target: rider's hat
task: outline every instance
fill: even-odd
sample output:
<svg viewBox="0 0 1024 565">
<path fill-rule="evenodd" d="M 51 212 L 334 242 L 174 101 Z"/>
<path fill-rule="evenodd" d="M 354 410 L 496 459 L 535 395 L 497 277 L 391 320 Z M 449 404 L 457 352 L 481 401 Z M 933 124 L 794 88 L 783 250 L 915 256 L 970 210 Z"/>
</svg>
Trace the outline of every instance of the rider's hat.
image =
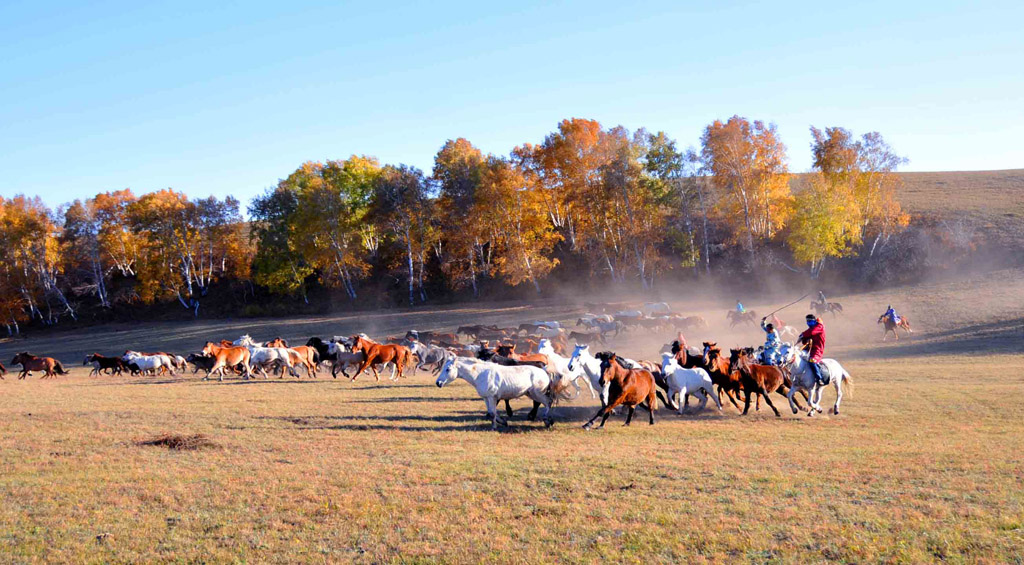
<svg viewBox="0 0 1024 565">
<path fill-rule="evenodd" d="M 807 314 L 806 317 L 807 320 L 815 320 L 816 318 L 817 317 L 813 314 Z"/>
</svg>

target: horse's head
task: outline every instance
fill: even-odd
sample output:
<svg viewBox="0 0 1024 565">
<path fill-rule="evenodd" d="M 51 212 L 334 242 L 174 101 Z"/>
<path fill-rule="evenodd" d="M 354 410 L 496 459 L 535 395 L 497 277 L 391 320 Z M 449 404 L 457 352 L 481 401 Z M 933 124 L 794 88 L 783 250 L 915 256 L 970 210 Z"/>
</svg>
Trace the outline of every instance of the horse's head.
<svg viewBox="0 0 1024 565">
<path fill-rule="evenodd" d="M 203 355 L 213 355 L 214 351 L 217 346 L 212 342 L 207 341 L 204 347 L 201 351 Z"/>
<path fill-rule="evenodd" d="M 709 364 L 714 352 L 716 357 L 720 351 L 717 347 L 717 342 L 708 342 L 706 341 L 702 343 L 703 347 L 703 359 L 705 364 Z"/>
<path fill-rule="evenodd" d="M 456 355 L 447 356 L 435 383 L 439 389 L 442 387 L 453 382 L 458 375 L 457 370 L 454 366 L 456 361 Z"/>
<path fill-rule="evenodd" d="M 738 363 L 740 359 L 745 357 L 744 352 L 742 348 L 736 349 L 730 348 L 730 355 L 729 359 L 730 365 L 734 365 L 734 366 Z"/>
<path fill-rule="evenodd" d="M 589 351 L 589 344 L 576 344 L 574 348 L 573 352 L 569 360 L 567 367 L 570 371 L 574 371 L 576 367 L 581 356 Z"/>
<path fill-rule="evenodd" d="M 677 362 L 674 353 L 662 352 L 662 358 L 661 369 L 663 374 L 668 374 L 670 365 Z"/>
<path fill-rule="evenodd" d="M 606 351 L 597 353 L 595 356 L 600 362 L 600 381 L 604 383 L 608 382 L 612 377 L 613 372 L 612 369 L 618 362 L 616 354 L 613 352 Z"/>
<path fill-rule="evenodd" d="M 514 352 L 515 348 L 515 344 L 502 344 L 497 347 L 497 354 L 502 356 L 507 357 L 511 356 Z"/>
</svg>

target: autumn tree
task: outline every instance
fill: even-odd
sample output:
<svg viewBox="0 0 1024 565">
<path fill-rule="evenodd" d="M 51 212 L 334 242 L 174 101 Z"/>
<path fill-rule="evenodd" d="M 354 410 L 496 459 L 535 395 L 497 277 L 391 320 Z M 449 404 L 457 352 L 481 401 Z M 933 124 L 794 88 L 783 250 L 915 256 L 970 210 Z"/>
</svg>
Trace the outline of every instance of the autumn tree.
<svg viewBox="0 0 1024 565">
<path fill-rule="evenodd" d="M 479 209 L 476 205 L 479 187 L 486 169 L 486 160 L 481 151 L 464 138 L 448 140 L 435 156 L 432 176 L 437 183 L 439 191 L 436 220 L 441 231 L 440 241 L 447 246 L 447 256 L 440 257 L 448 275 L 457 287 L 465 281 L 471 285 L 474 296 L 478 296 L 478 275 L 487 275 L 490 270 L 489 237 L 490 233 L 473 214 Z"/>
<path fill-rule="evenodd" d="M 15 304 L 15 295 L 30 316 L 48 324 L 54 324 L 63 313 L 77 320 L 75 308 L 68 300 L 57 278 L 63 274 L 65 248 L 59 238 L 60 231 L 50 215 L 50 211 L 39 197 L 29 198 L 19 195 L 9 200 L 0 199 L 0 210 L 4 214 L 0 220 L 0 246 L 4 253 L 3 261 L 11 266 L 8 280 L 4 285 L 12 295 L 8 297 L 8 304 Z"/>
<path fill-rule="evenodd" d="M 250 220 L 250 243 L 255 246 L 252 268 L 254 282 L 280 294 L 300 294 L 308 304 L 306 280 L 314 271 L 297 247 L 295 234 L 296 228 L 296 216 L 299 200 L 296 188 L 283 180 L 279 185 L 254 198 L 248 209 Z"/>
<path fill-rule="evenodd" d="M 549 212 L 543 194 L 528 182 L 524 172 L 505 159 L 490 157 L 479 190 L 476 215 L 494 231 L 500 249 L 495 266 L 510 284 L 515 285 L 530 281 L 539 295 L 540 291 L 539 280 L 558 264 L 558 260 L 551 257 L 552 248 L 561 238 L 549 220 Z"/>
<path fill-rule="evenodd" d="M 375 232 L 373 223 L 366 221 L 375 182 L 380 173 L 380 166 L 375 158 L 362 156 L 353 156 L 345 160 L 305 163 L 279 185 L 295 191 L 298 204 L 293 215 L 293 234 L 295 248 L 301 252 L 307 264 L 321 271 L 327 284 L 338 283 L 352 300 L 357 299 L 357 279 L 370 269 L 364 255 L 375 253 L 379 238 Z"/>
<path fill-rule="evenodd" d="M 792 196 L 789 189 L 785 146 L 778 137 L 776 126 L 759 121 L 751 122 L 737 115 L 724 122 L 718 120 L 707 126 L 702 137 L 702 164 L 715 189 L 722 194 L 719 212 L 737 241 L 745 241 L 745 247 L 753 254 L 757 242 L 772 238 L 783 228 L 791 213 Z"/>
<path fill-rule="evenodd" d="M 67 269 L 77 269 L 83 271 L 85 276 L 75 290 L 79 294 L 90 293 L 95 294 L 100 306 L 106 308 L 110 307 L 110 300 L 107 288 L 107 272 L 99 239 L 102 228 L 102 224 L 96 212 L 94 200 L 75 200 L 64 213 L 64 224 L 61 239 L 67 251 L 66 256 Z"/>
<path fill-rule="evenodd" d="M 427 299 L 423 287 L 423 272 L 426 253 L 432 243 L 430 230 L 431 214 L 430 190 L 423 172 L 416 168 L 403 165 L 395 166 L 385 166 L 376 180 L 372 199 L 372 217 L 389 236 L 393 238 L 402 249 L 405 256 L 407 275 L 409 306 L 414 306 L 417 287 L 421 302 Z M 417 262 L 419 266 L 419 275 L 417 275 Z"/>
</svg>

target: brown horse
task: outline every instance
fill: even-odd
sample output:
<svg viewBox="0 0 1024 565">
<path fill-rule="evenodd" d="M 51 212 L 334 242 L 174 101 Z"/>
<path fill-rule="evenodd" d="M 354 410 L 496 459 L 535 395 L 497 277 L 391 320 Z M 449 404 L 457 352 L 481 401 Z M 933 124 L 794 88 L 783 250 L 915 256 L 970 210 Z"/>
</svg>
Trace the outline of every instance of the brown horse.
<svg viewBox="0 0 1024 565">
<path fill-rule="evenodd" d="M 911 328 L 910 323 L 907 317 L 901 315 L 899 323 L 893 322 L 892 318 L 883 314 L 879 318 L 877 323 L 884 324 L 884 328 L 882 341 L 884 342 L 891 331 L 897 341 L 900 339 L 896 330 L 901 329 L 905 330 L 908 334 L 913 332 Z"/>
<path fill-rule="evenodd" d="M 586 430 L 592 429 L 595 420 L 601 416 L 601 422 L 598 428 L 602 428 L 612 411 L 620 404 L 629 407 L 625 425 L 630 425 L 636 407 L 646 401 L 650 416 L 649 424 L 654 426 L 654 412 L 657 408 L 657 386 L 654 377 L 651 372 L 645 369 L 626 369 L 619 361 L 614 352 L 601 352 L 594 356 L 601 360 L 601 384 L 609 387 L 609 404 L 601 408 L 594 417 L 583 426 Z"/>
<path fill-rule="evenodd" d="M 742 385 L 738 374 L 732 371 L 730 360 L 724 357 L 716 342 L 703 342 L 704 350 L 703 367 L 709 374 L 713 382 L 718 388 L 719 404 L 721 404 L 721 396 L 723 391 L 739 412 L 740 410 L 737 398 L 741 391 Z"/>
<path fill-rule="evenodd" d="M 515 352 L 516 346 L 514 345 L 499 345 L 497 348 L 497 354 L 503 357 L 508 358 L 520 363 L 527 362 L 538 362 L 542 363 L 546 366 L 548 362 L 548 357 L 543 354 L 535 353 L 519 354 Z"/>
<path fill-rule="evenodd" d="M 828 313 L 832 313 L 834 317 L 836 317 L 843 312 L 843 308 L 841 304 L 837 302 L 821 302 L 813 301 L 809 304 L 819 317 L 823 314 Z"/>
<path fill-rule="evenodd" d="M 23 368 L 18 378 L 20 380 L 26 378 L 31 371 L 43 371 L 44 375 L 40 378 L 52 378 L 59 374 L 62 375 L 68 374 L 58 360 L 48 357 L 40 357 L 32 355 L 27 352 L 21 352 L 14 356 L 11 362 L 12 365 L 21 364 Z"/>
<path fill-rule="evenodd" d="M 789 396 L 781 390 L 784 386 L 784 376 L 781 370 L 773 366 L 752 364 L 749 356 L 743 349 L 730 349 L 730 363 L 735 373 L 739 375 L 745 393 L 745 405 L 742 414 L 747 415 L 751 399 L 756 393 L 758 400 L 762 397 L 778 418 L 780 414 L 771 401 L 770 394 L 777 391 L 784 396 Z"/>
<path fill-rule="evenodd" d="M 241 364 L 244 370 L 244 374 L 246 378 L 252 378 L 252 370 L 250 364 L 251 355 L 249 349 L 243 346 L 224 346 L 218 345 L 212 342 L 207 342 L 201 352 L 204 355 L 213 357 L 215 361 L 210 371 L 203 380 L 206 380 L 210 374 L 219 371 L 218 375 L 219 381 L 223 381 L 224 372 L 229 368 Z"/>
<path fill-rule="evenodd" d="M 105 371 L 109 371 L 113 375 L 120 375 L 124 369 L 128 368 L 121 357 L 109 357 L 96 353 L 84 358 L 83 366 L 92 363 L 94 368 L 89 372 L 89 376 L 102 374 Z"/>
<path fill-rule="evenodd" d="M 293 359 L 293 363 L 300 364 L 306 368 L 308 376 L 315 377 L 315 376 L 320 359 L 318 350 L 314 347 L 310 346 L 296 346 L 289 349 L 298 354 L 298 359 Z"/>
<path fill-rule="evenodd" d="M 403 376 L 405 364 L 410 361 L 412 356 L 410 350 L 404 346 L 393 344 L 381 344 L 375 343 L 356 334 L 353 338 L 352 352 L 363 352 L 366 356 L 353 377 L 353 382 L 368 366 L 374 374 L 375 380 L 379 382 L 379 374 L 374 364 L 392 362 L 396 364 L 396 376 Z"/>
<path fill-rule="evenodd" d="M 589 345 L 595 343 L 605 344 L 606 342 L 603 334 L 599 332 L 582 332 L 570 331 L 568 338 L 573 340 L 579 344 Z"/>
<path fill-rule="evenodd" d="M 280 337 L 274 339 L 263 344 L 263 347 L 288 348 L 289 347 L 287 341 Z"/>
<path fill-rule="evenodd" d="M 730 329 L 742 323 L 749 323 L 757 326 L 759 319 L 754 311 L 750 310 L 740 313 L 734 310 L 730 310 L 727 314 L 727 318 L 730 323 Z"/>
<path fill-rule="evenodd" d="M 680 316 L 670 317 L 670 321 L 676 330 L 684 330 L 692 328 L 705 328 L 709 327 L 708 322 L 701 316 L 698 315 L 694 316 Z"/>
</svg>

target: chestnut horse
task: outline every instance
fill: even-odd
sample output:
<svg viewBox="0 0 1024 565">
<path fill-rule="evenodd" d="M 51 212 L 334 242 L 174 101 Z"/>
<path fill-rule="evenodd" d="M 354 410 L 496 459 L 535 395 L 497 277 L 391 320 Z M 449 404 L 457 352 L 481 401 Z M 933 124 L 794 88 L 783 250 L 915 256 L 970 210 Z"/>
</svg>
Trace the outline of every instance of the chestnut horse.
<svg viewBox="0 0 1024 565">
<path fill-rule="evenodd" d="M 207 376 L 202 379 L 205 380 L 213 373 L 219 371 L 218 375 L 219 381 L 223 381 L 224 372 L 229 368 L 241 364 L 244 370 L 245 378 L 247 379 L 252 377 L 252 370 L 250 364 L 251 354 L 249 348 L 242 346 L 221 346 L 211 342 L 207 342 L 201 352 L 203 355 L 212 356 L 215 360 L 213 366 Z"/>
<path fill-rule="evenodd" d="M 788 395 L 780 390 L 784 383 L 784 376 L 781 370 L 775 366 L 751 364 L 749 355 L 741 349 L 731 349 L 730 364 L 735 372 L 739 374 L 745 394 L 745 405 L 742 414 L 746 415 L 749 409 L 751 398 L 756 394 L 759 398 L 763 397 L 767 404 L 774 412 L 776 417 L 780 417 L 780 413 L 771 402 L 770 393 L 778 391 L 788 398 Z"/>
<path fill-rule="evenodd" d="M 646 399 L 650 417 L 649 424 L 654 426 L 654 412 L 657 407 L 657 386 L 654 377 L 651 372 L 645 369 L 626 369 L 620 362 L 615 353 L 611 352 L 600 352 L 595 356 L 602 361 L 600 366 L 601 374 L 600 381 L 603 386 L 609 386 L 609 403 L 600 409 L 594 417 L 582 427 L 586 430 L 592 429 L 595 420 L 601 416 L 600 429 L 604 427 L 606 421 L 613 410 L 620 405 L 628 406 L 628 412 L 625 425 L 630 425 L 636 406 L 642 404 Z"/>
<path fill-rule="evenodd" d="M 900 316 L 900 321 L 896 323 L 892 321 L 892 318 L 883 314 L 879 318 L 877 323 L 884 324 L 884 328 L 882 341 L 884 342 L 891 331 L 897 341 L 900 339 L 896 330 L 902 329 L 908 333 L 913 333 L 908 319 L 904 316 Z"/>
<path fill-rule="evenodd" d="M 703 342 L 704 350 L 703 368 L 708 372 L 713 382 L 718 388 L 718 394 L 720 402 L 723 390 L 736 409 L 740 411 L 735 395 L 739 395 L 742 385 L 738 374 L 732 371 L 730 360 L 722 356 L 721 350 L 715 342 Z"/>
<path fill-rule="evenodd" d="M 21 364 L 23 368 L 18 378 L 20 380 L 26 378 L 31 371 L 43 371 L 44 375 L 40 378 L 52 378 L 59 374 L 62 375 L 68 374 L 58 360 L 48 357 L 40 357 L 32 355 L 27 352 L 21 352 L 14 356 L 11 362 L 12 365 Z"/>
<path fill-rule="evenodd" d="M 353 382 L 368 366 L 374 374 L 375 380 L 379 382 L 379 375 L 374 364 L 392 362 L 396 364 L 398 378 L 403 376 L 405 366 L 411 359 L 412 355 L 410 350 L 404 346 L 393 344 L 377 344 L 359 335 L 353 336 L 352 352 L 363 352 L 366 356 L 353 377 Z"/>
</svg>

